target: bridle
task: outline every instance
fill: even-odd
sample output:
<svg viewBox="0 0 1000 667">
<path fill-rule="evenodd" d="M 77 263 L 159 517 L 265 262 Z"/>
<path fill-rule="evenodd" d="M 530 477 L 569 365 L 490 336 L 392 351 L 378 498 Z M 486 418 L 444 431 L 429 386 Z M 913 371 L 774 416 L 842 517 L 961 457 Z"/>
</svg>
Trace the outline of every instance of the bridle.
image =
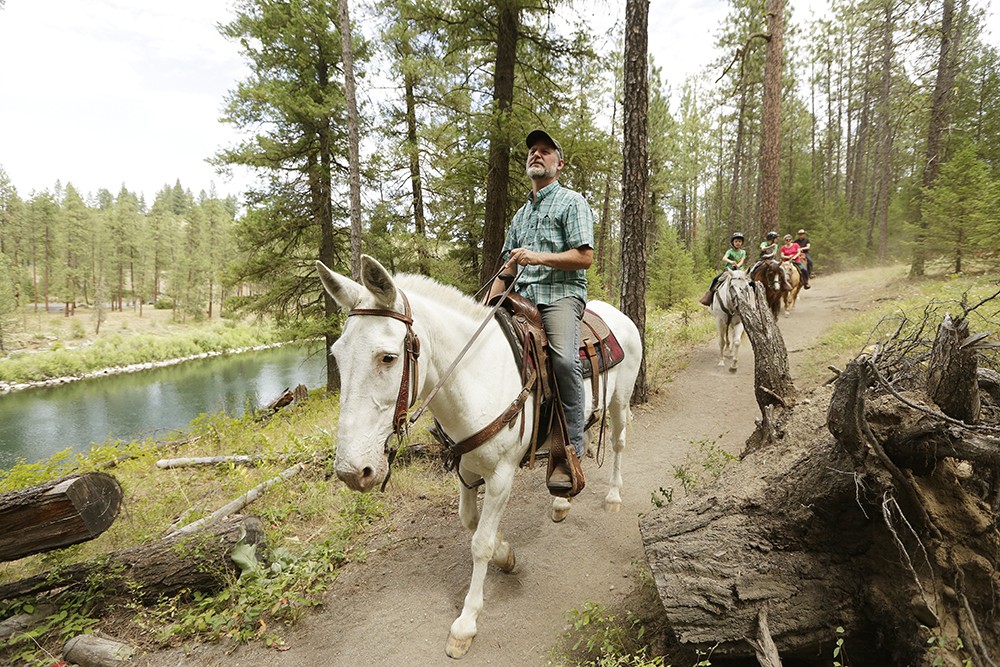
<svg viewBox="0 0 1000 667">
<path fill-rule="evenodd" d="M 388 461 L 387 473 L 381 487 L 384 492 L 390 476 L 392 463 L 411 424 L 415 423 L 447 380 L 501 305 L 504 299 L 512 291 L 517 277 L 507 287 L 492 309 L 417 410 L 408 416 L 409 409 L 416 403 L 419 387 L 419 367 L 420 343 L 418 335 L 412 330 L 413 321 L 409 302 L 405 294 L 397 288 L 403 303 L 404 313 L 387 308 L 377 309 L 351 309 L 347 316 L 367 316 L 388 317 L 402 322 L 407 326 L 404 341 L 403 370 L 392 421 L 393 429 L 383 445 Z M 502 425 L 508 424 L 520 411 L 529 395 L 527 388 L 522 388 L 521 392 L 512 404 L 497 418 L 486 427 L 455 446 L 460 453 L 469 451 L 494 435 Z M 389 445 L 392 436 L 396 436 L 396 446 Z M 521 266 L 517 278 L 523 270 Z"/>
<path fill-rule="evenodd" d="M 417 396 L 419 376 L 418 362 L 420 351 L 420 343 L 419 338 L 412 328 L 413 323 L 410 306 L 407 298 L 403 292 L 399 291 L 403 302 L 404 312 L 400 313 L 390 309 L 353 309 L 348 312 L 348 317 L 355 316 L 373 316 L 388 317 L 403 322 L 407 328 L 403 343 L 403 373 L 395 404 L 395 410 L 393 418 L 393 433 L 402 438 L 407 429 L 407 413 L 410 407 L 415 403 Z"/>
<path fill-rule="evenodd" d="M 380 490 L 384 491 L 391 474 L 391 466 L 400 445 L 408 429 L 409 423 L 407 416 L 408 411 L 416 401 L 419 384 L 419 367 L 420 343 L 418 335 L 412 329 L 413 322 L 409 302 L 402 290 L 398 291 L 403 301 L 404 313 L 389 309 L 353 309 L 348 312 L 348 316 L 369 316 L 388 317 L 403 322 L 407 328 L 403 343 L 403 371 L 399 389 L 395 403 L 394 413 L 392 422 L 393 430 L 384 442 L 384 450 L 388 460 L 387 473 Z M 398 444 L 392 447 L 389 443 L 394 434 Z"/>
<path fill-rule="evenodd" d="M 735 289 L 732 283 L 732 276 L 731 274 L 725 278 L 725 284 L 719 287 L 717 294 L 719 301 L 719 307 L 726 316 L 730 322 L 738 310 L 737 301 L 735 297 Z M 726 290 L 728 298 L 723 300 L 722 296 L 723 290 Z"/>
</svg>

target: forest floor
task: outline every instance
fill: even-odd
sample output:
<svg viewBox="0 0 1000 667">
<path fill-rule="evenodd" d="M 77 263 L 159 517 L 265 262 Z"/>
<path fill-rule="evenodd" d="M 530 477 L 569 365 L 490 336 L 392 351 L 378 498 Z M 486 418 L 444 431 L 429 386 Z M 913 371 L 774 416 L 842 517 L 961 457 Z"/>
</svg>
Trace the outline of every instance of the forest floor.
<svg viewBox="0 0 1000 667">
<path fill-rule="evenodd" d="M 510 575 L 491 568 L 486 580 L 484 609 L 479 619 L 479 633 L 461 665 L 535 666 L 547 665 L 566 653 L 564 638 L 569 610 L 582 610 L 593 604 L 620 610 L 634 606 L 645 588 L 649 598 L 648 570 L 638 528 L 638 517 L 652 507 L 652 498 L 665 499 L 662 490 L 684 493 L 674 471 L 694 468 L 711 448 L 738 455 L 759 414 L 753 391 L 753 351 L 745 338 L 739 354 L 740 368 L 734 376 L 719 366 L 717 341 L 692 349 L 683 368 L 645 404 L 635 409 L 624 464 L 623 510 L 615 515 L 601 510 L 610 465 L 599 469 L 593 459 L 585 462 L 588 483 L 565 522 L 556 525 L 549 520 L 550 497 L 544 487 L 544 467 L 520 471 L 500 529 L 516 550 L 517 566 Z M 470 535 L 459 523 L 456 497 L 441 504 L 417 498 L 396 513 L 392 526 L 373 539 L 365 561 L 349 563 L 330 591 L 322 608 L 283 633 L 285 644 L 278 650 L 255 644 L 200 644 L 146 655 L 137 662 L 144 667 L 234 667 L 266 664 L 272 667 L 321 667 L 375 664 L 393 667 L 456 665 L 444 652 L 449 626 L 461 609 L 471 573 Z M 802 292 L 794 313 L 779 320 L 800 402 L 830 375 L 825 363 L 844 364 L 847 359 L 817 361 L 816 342 L 833 324 L 853 318 L 887 296 L 883 288 L 903 278 L 904 268 L 849 272 L 817 277 L 811 290 Z"/>
</svg>

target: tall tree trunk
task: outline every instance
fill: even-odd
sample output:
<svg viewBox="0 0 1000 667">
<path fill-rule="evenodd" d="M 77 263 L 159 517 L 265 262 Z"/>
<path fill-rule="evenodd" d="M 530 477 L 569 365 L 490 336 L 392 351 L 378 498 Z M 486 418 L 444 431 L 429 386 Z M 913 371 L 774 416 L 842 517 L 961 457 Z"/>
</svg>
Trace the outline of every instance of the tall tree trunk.
<svg viewBox="0 0 1000 667">
<path fill-rule="evenodd" d="M 857 137 L 854 143 L 853 170 L 850 186 L 850 213 L 859 219 L 864 213 L 864 206 L 867 194 L 866 163 L 870 131 L 870 86 L 865 85 L 863 89 L 860 115 L 858 121 Z M 866 48 L 864 58 L 861 81 L 867 81 L 870 75 L 871 61 L 871 50 Z"/>
<path fill-rule="evenodd" d="M 317 131 L 319 146 L 318 156 L 312 154 L 308 156 L 309 164 L 307 168 L 310 202 L 315 222 L 320 229 L 319 259 L 328 266 L 336 266 L 336 261 L 331 197 L 332 193 L 331 178 L 333 158 L 329 122 L 328 118 L 323 120 Z M 327 390 L 332 392 L 339 389 L 339 373 L 334 357 L 327 352 Z M 330 83 L 328 69 L 324 60 L 317 68 L 317 85 L 324 90 Z M 340 309 L 330 296 L 323 291 L 324 313 L 329 321 Z M 336 338 L 332 333 L 324 333 L 325 351 L 329 351 Z"/>
<path fill-rule="evenodd" d="M 925 243 L 928 225 L 923 213 L 923 193 L 934 185 L 939 173 L 942 157 L 942 138 L 950 117 L 950 96 L 954 86 L 955 72 L 953 54 L 957 46 L 954 42 L 954 0 L 943 0 L 941 31 L 941 38 L 928 132 L 926 152 L 919 205 L 916 212 L 918 228 L 914 241 L 914 247 L 910 273 L 911 277 L 924 275 L 925 253 Z"/>
<path fill-rule="evenodd" d="M 893 33 L 894 29 L 893 2 L 886 0 L 882 38 L 881 75 L 878 109 L 877 155 L 878 183 L 874 221 L 877 225 L 879 233 L 878 252 L 878 259 L 884 262 L 888 257 L 888 215 L 890 194 L 892 139 L 890 94 L 892 90 Z M 869 238 L 869 246 L 873 245 Z"/>
<path fill-rule="evenodd" d="M 645 337 L 646 255 L 648 184 L 648 0 L 627 0 L 625 37 L 623 126 L 623 152 L 630 158 L 623 161 L 622 214 L 622 311 L 635 322 L 643 341 Z M 647 400 L 645 357 L 641 364 L 633 396 L 633 403 L 641 403 Z"/>
<path fill-rule="evenodd" d="M 607 279 L 606 270 L 608 259 L 608 242 L 610 237 L 611 227 L 610 208 L 612 177 L 612 172 L 609 168 L 606 173 L 605 189 L 601 217 L 600 221 L 597 254 L 597 271 L 604 279 L 609 295 L 611 291 L 611 282 Z M 618 85 L 619 85 L 618 77 L 615 77 L 615 86 L 613 100 L 611 136 L 614 136 L 617 130 Z"/>
<path fill-rule="evenodd" d="M 340 29 L 348 124 L 351 219 L 351 233 L 350 237 L 352 276 L 357 281 L 360 277 L 361 252 L 362 240 L 360 184 L 360 161 L 358 115 L 353 67 L 353 57 L 349 9 L 349 0 L 338 0 Z"/>
<path fill-rule="evenodd" d="M 425 275 L 429 275 L 429 271 L 425 216 L 420 165 L 419 142 L 417 132 L 415 85 L 416 76 L 407 68 L 404 78 L 407 132 L 407 145 L 413 202 L 414 227 L 417 235 L 418 267 L 420 272 Z M 404 44 L 404 48 L 409 51 L 410 47 L 408 39 Z"/>
<path fill-rule="evenodd" d="M 764 102 L 762 123 L 763 129 L 760 157 L 760 169 L 761 189 L 759 235 L 762 239 L 768 230 L 780 230 L 780 167 L 781 147 L 780 143 L 781 121 L 781 92 L 783 49 L 784 0 L 767 0 L 768 41 L 765 60 Z"/>
<path fill-rule="evenodd" d="M 728 220 L 728 227 L 725 231 L 727 235 L 733 231 L 739 209 L 739 194 L 742 181 L 742 158 L 744 150 L 745 136 L 745 119 L 748 93 L 747 87 L 744 83 L 740 88 L 740 98 L 737 122 L 737 129 L 733 153 L 733 173 L 729 199 L 729 214 L 723 219 Z"/>
<path fill-rule="evenodd" d="M 495 117 L 491 133 L 489 150 L 485 216 L 483 234 L 483 259 L 480 269 L 480 282 L 485 283 L 498 268 L 505 232 L 508 205 L 509 172 L 511 145 L 508 132 L 508 124 L 513 98 L 517 42 L 519 29 L 520 10 L 515 0 L 501 0 L 498 4 L 497 50 L 494 72 L 494 103 Z"/>
</svg>

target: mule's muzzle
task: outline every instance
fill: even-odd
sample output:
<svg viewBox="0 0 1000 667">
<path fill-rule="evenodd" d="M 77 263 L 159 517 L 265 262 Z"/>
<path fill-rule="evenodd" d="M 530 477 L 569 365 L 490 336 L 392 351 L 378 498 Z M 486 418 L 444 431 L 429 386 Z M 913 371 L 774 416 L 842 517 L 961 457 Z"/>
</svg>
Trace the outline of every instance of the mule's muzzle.
<svg viewBox="0 0 1000 667">
<path fill-rule="evenodd" d="M 377 467 L 372 465 L 342 465 L 339 461 L 335 466 L 336 475 L 346 486 L 352 490 L 364 493 L 372 490 L 380 485 L 385 476 L 387 469 L 387 465 Z"/>
</svg>

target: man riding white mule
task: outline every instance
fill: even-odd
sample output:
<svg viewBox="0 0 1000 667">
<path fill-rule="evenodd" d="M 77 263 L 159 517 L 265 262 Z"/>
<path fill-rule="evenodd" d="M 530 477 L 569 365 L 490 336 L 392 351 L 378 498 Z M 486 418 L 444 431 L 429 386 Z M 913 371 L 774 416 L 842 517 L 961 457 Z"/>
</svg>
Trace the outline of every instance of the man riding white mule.
<svg viewBox="0 0 1000 667">
<path fill-rule="evenodd" d="M 544 130 L 536 129 L 528 134 L 525 142 L 528 149 L 526 172 L 533 185 L 527 201 L 516 213 L 507 234 L 502 254 L 505 266 L 491 288 L 490 297 L 501 294 L 518 273 L 519 266 L 525 267 L 513 289 L 516 293 L 536 304 L 542 316 L 560 400 L 564 411 L 570 447 L 566 447 L 566 460 L 555 464 L 547 483 L 551 491 L 558 493 L 572 487 L 572 475 L 579 475 L 579 490 L 584 486 L 583 472 L 579 465 L 584 453 L 584 388 L 579 356 L 580 326 L 587 300 L 587 270 L 593 262 L 593 212 L 583 196 L 560 185 L 558 178 L 566 163 L 562 146 Z"/>
<path fill-rule="evenodd" d="M 473 568 L 461 614 L 452 622 L 445 651 L 457 659 L 468 651 L 477 632 L 477 620 L 483 607 L 485 578 L 489 564 L 510 573 L 517 563 L 513 546 L 498 528 L 512 490 L 515 472 L 520 468 L 531 445 L 534 418 L 539 406 L 534 392 L 525 390 L 525 379 L 505 334 L 491 309 L 450 287 L 423 276 L 389 274 L 375 259 L 362 255 L 360 283 L 316 263 L 325 290 L 348 316 L 342 332 L 332 349 L 342 381 L 334 468 L 338 478 L 354 491 L 371 492 L 387 482 L 396 439 L 402 439 L 425 407 L 432 411 L 450 451 L 463 451 L 462 443 L 480 440 L 457 457 L 459 519 L 472 533 L 471 548 Z M 592 300 L 587 307 L 603 319 L 624 352 L 619 363 L 600 372 L 601 385 L 596 392 L 607 418 L 610 467 L 604 507 L 607 512 L 619 512 L 622 503 L 623 463 L 631 396 L 642 358 L 642 340 L 633 321 L 609 304 Z M 552 505 L 552 521 L 564 520 L 571 507 L 568 498 L 555 496 Z M 589 382 L 585 389 L 585 410 L 593 413 L 592 390 Z"/>
</svg>

